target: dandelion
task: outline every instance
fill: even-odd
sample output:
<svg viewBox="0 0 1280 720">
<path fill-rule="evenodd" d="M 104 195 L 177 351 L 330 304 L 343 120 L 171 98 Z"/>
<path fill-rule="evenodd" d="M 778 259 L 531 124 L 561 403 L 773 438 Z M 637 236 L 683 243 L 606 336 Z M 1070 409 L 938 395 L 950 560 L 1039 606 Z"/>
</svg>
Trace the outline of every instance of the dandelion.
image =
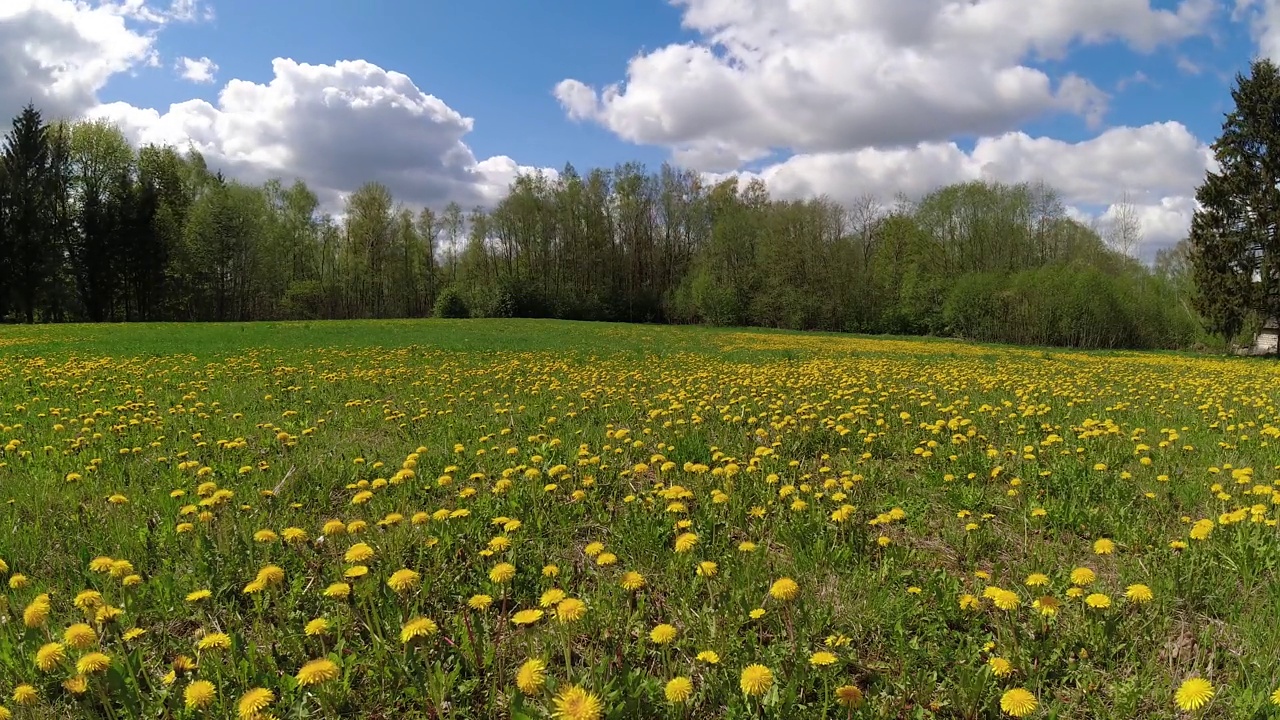
<svg viewBox="0 0 1280 720">
<path fill-rule="evenodd" d="M 740 686 L 743 693 L 752 696 L 760 696 L 767 692 L 773 682 L 773 675 L 769 668 L 759 664 L 749 664 L 742 672 L 740 678 Z"/>
<path fill-rule="evenodd" d="M 598 720 L 602 717 L 603 707 L 601 700 L 594 694 L 577 685 L 571 685 L 562 691 L 553 698 L 553 703 L 556 709 L 552 716 L 558 720 Z"/>
<path fill-rule="evenodd" d="M 705 650 L 697 654 L 695 659 L 699 661 L 714 665 L 720 663 L 720 657 L 715 651 Z"/>
<path fill-rule="evenodd" d="M 1111 607 L 1111 601 L 1110 597 L 1102 593 L 1092 593 L 1085 598 L 1086 605 L 1094 609 L 1105 609 Z"/>
<path fill-rule="evenodd" d="M 1032 573 L 1026 578 L 1025 583 L 1028 587 L 1038 587 L 1048 585 L 1050 581 L 1047 575 L 1040 573 Z"/>
<path fill-rule="evenodd" d="M 434 620 L 426 617 L 417 617 L 406 622 L 402 627 L 400 637 L 402 644 L 407 644 L 420 637 L 428 637 L 435 634 L 438 630 L 438 626 Z"/>
<path fill-rule="evenodd" d="M 1215 691 L 1212 685 L 1206 680 L 1197 676 L 1185 680 L 1176 691 L 1174 700 L 1178 708 L 1185 712 L 1192 712 L 1198 710 L 1209 702 L 1215 696 Z"/>
<path fill-rule="evenodd" d="M 1115 546 L 1114 542 L 1106 538 L 1096 540 L 1093 546 L 1094 552 L 1099 555 L 1105 555 L 1114 554 Z"/>
<path fill-rule="evenodd" d="M 710 561 L 703 561 L 699 563 L 696 571 L 698 576 L 703 577 L 712 577 L 716 575 L 718 570 L 718 566 L 717 563 Z"/>
<path fill-rule="evenodd" d="M 837 662 L 837 656 L 829 651 L 817 651 L 811 655 L 809 662 L 811 666 L 818 667 L 823 667 L 831 665 Z"/>
<path fill-rule="evenodd" d="M 546 667 L 545 663 L 539 659 L 529 659 L 522 664 L 516 673 L 516 684 L 520 691 L 526 695 L 535 695 L 541 690 L 545 683 L 546 679 L 545 671 Z"/>
<path fill-rule="evenodd" d="M 211 591 L 206 589 L 202 589 L 188 593 L 185 597 L 186 602 L 191 603 L 198 603 L 211 597 Z"/>
<path fill-rule="evenodd" d="M 81 657 L 76 664 L 76 669 L 79 674 L 90 674 L 103 672 L 111 666 L 111 658 L 102 652 L 91 652 Z"/>
<path fill-rule="evenodd" d="M 664 690 L 664 694 L 669 703 L 676 704 L 683 703 L 691 696 L 693 688 L 692 678 L 681 676 L 672 679 L 666 683 Z"/>
<path fill-rule="evenodd" d="M 63 681 L 61 685 L 69 694 L 78 695 L 85 693 L 88 688 L 88 678 L 83 674 L 78 674 Z"/>
<path fill-rule="evenodd" d="M 78 649 L 86 649 L 96 644 L 98 640 L 97 633 L 88 625 L 84 623 L 77 623 L 68 627 L 63 634 L 63 638 L 66 643 L 73 648 Z"/>
<path fill-rule="evenodd" d="M 515 625 L 520 626 L 532 625 L 540 620 L 544 615 L 544 611 L 537 609 L 524 609 L 516 612 L 512 617 L 512 621 Z"/>
<path fill-rule="evenodd" d="M 183 696 L 186 709 L 202 709 L 208 707 L 216 697 L 216 689 L 212 682 L 205 680 L 195 680 L 185 688 Z"/>
<path fill-rule="evenodd" d="M 575 598 L 566 598 L 556 605 L 555 612 L 556 619 L 561 623 L 566 623 L 578 621 L 584 616 L 587 609 L 586 605 L 582 600 Z"/>
<path fill-rule="evenodd" d="M 1005 677 L 1013 673 L 1012 665 L 1008 659 L 1001 657 L 993 657 L 988 660 L 988 665 L 991 669 L 993 674 L 997 677 Z"/>
<path fill-rule="evenodd" d="M 1131 602 L 1138 603 L 1147 603 L 1153 600 L 1153 593 L 1150 587 L 1144 584 L 1133 584 L 1128 586 L 1125 593 L 1125 597 Z"/>
<path fill-rule="evenodd" d="M 557 588 L 551 588 L 542 594 L 539 601 L 539 605 L 544 608 L 554 606 L 566 597 L 566 593 L 562 590 Z"/>
<path fill-rule="evenodd" d="M 395 592 L 400 593 L 406 592 L 418 586 L 421 579 L 420 574 L 413 570 L 409 569 L 401 569 L 394 572 L 387 581 L 387 585 Z"/>
<path fill-rule="evenodd" d="M 322 594 L 326 597 L 336 599 L 344 599 L 348 597 L 352 588 L 348 583 L 342 582 L 337 582 L 328 586 Z"/>
<path fill-rule="evenodd" d="M 1038 703 L 1034 695 L 1024 688 L 1014 688 L 1005 692 L 1000 698 L 1000 707 L 1003 712 L 1011 716 L 1021 718 L 1029 715 L 1037 708 Z"/>
<path fill-rule="evenodd" d="M 372 547 L 362 541 L 353 545 L 345 552 L 344 557 L 345 562 L 350 563 L 363 563 L 374 557 L 375 553 Z"/>
<path fill-rule="evenodd" d="M 493 600 L 491 596 L 484 594 L 477 594 L 468 599 L 468 607 L 474 610 L 480 611 L 484 611 L 492 604 Z"/>
<path fill-rule="evenodd" d="M 863 693 L 859 687 L 852 685 L 846 685 L 836 688 L 835 693 L 838 701 L 841 706 L 852 708 L 859 707 L 863 701 Z"/>
<path fill-rule="evenodd" d="M 237 707 L 239 720 L 259 720 L 264 710 L 274 702 L 275 696 L 271 690 L 260 687 L 249 690 L 241 697 Z"/>
<path fill-rule="evenodd" d="M 620 583 L 623 588 L 629 592 L 633 592 L 644 587 L 646 583 L 645 578 L 640 573 L 633 571 L 627 571 L 622 577 Z"/>
<path fill-rule="evenodd" d="M 1076 567 L 1070 574 L 1070 579 L 1073 584 L 1079 586 L 1087 586 L 1095 581 L 1096 576 L 1093 570 L 1086 567 Z"/>
<path fill-rule="evenodd" d="M 299 685 L 306 687 L 317 685 L 337 678 L 339 674 L 339 668 L 337 664 L 325 657 L 307 662 L 301 667 L 296 676 Z"/>
<path fill-rule="evenodd" d="M 677 638 L 678 632 L 674 626 L 664 623 L 656 626 L 652 629 L 649 635 L 651 641 L 656 644 L 662 645 L 670 643 Z"/>
<path fill-rule="evenodd" d="M 232 643 L 231 638 L 224 633 L 218 632 L 214 632 L 203 636 L 197 641 L 196 646 L 199 651 L 217 650 L 230 650 Z"/>
<path fill-rule="evenodd" d="M 324 618 L 317 618 L 308 622 L 304 629 L 304 634 L 309 637 L 317 637 L 326 635 L 329 632 L 330 624 L 328 620 Z"/>
<path fill-rule="evenodd" d="M 1045 617 L 1052 617 L 1056 615 L 1060 607 L 1060 602 L 1055 598 L 1051 596 L 1043 596 L 1033 601 L 1033 608 L 1038 611 Z"/>
<path fill-rule="evenodd" d="M 33 705 L 40 699 L 36 688 L 28 684 L 19 684 L 14 690 L 12 697 L 14 702 L 19 705 Z"/>
<path fill-rule="evenodd" d="M 510 581 L 515 576 L 516 570 L 515 566 L 510 563 L 503 562 L 496 565 L 492 568 L 489 574 L 490 580 L 497 584 L 502 584 Z"/>
<path fill-rule="evenodd" d="M 41 646 L 37 651 L 35 660 L 35 664 L 38 669 L 44 672 L 49 672 L 57 667 L 65 660 L 66 656 L 64 648 L 61 644 L 54 642 L 50 642 Z"/>
<path fill-rule="evenodd" d="M 799 586 L 795 581 L 788 577 L 784 577 L 774 582 L 769 589 L 770 596 L 779 601 L 789 601 L 795 599 L 799 592 Z"/>
<path fill-rule="evenodd" d="M 679 535 L 675 541 L 675 552 L 680 553 L 685 553 L 691 551 L 698 541 L 698 536 L 690 531 Z"/>
</svg>

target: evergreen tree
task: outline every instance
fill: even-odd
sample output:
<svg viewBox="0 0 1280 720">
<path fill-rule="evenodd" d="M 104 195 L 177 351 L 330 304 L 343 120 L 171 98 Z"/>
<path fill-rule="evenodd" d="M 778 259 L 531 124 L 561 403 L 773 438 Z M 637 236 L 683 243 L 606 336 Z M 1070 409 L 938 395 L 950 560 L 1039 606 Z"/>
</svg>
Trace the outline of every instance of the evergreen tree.
<svg viewBox="0 0 1280 720">
<path fill-rule="evenodd" d="M 1232 93 L 1234 109 L 1225 116 L 1221 135 L 1212 146 L 1220 170 L 1208 173 L 1196 196 L 1201 207 L 1194 214 L 1190 235 L 1192 264 L 1197 287 L 1196 306 L 1211 330 L 1232 339 L 1241 329 L 1250 315 L 1266 319 L 1280 312 L 1280 106 L 1280 68 L 1266 59 L 1252 62 L 1249 77 L 1238 73 Z"/>
</svg>

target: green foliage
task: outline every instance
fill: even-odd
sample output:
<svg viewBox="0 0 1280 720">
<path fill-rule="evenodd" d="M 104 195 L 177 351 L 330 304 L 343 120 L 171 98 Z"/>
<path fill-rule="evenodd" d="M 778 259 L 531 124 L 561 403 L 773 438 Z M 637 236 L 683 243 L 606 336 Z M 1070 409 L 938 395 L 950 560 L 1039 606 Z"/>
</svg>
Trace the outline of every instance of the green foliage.
<svg viewBox="0 0 1280 720">
<path fill-rule="evenodd" d="M 569 165 L 554 179 L 539 173 L 519 175 L 496 207 L 409 210 L 381 183 L 366 183 L 346 198 L 341 222 L 322 213 L 318 198 L 302 181 L 248 185 L 211 172 L 201 155 L 151 145 L 133 151 L 117 128 L 102 122 L 46 126 L 33 109 L 16 119 L 0 169 L 0 281 L 0 318 L 49 321 L 318 319 L 421 317 L 461 303 L 469 317 L 536 317 L 905 334 L 932 334 L 1089 347 L 1175 347 L 1184 342 L 1186 319 L 1195 315 L 1190 253 L 1179 256 L 1180 279 L 1151 285 L 1155 274 L 1107 247 L 1094 231 L 1070 219 L 1057 193 L 1043 184 L 960 183 L 888 208 L 869 196 L 842 207 L 829 198 L 771 199 L 763 181 L 705 184 L 697 174 L 665 165 L 654 173 L 635 162 L 581 174 Z"/>
<path fill-rule="evenodd" d="M 466 302 L 459 291 L 452 286 L 447 286 L 440 294 L 435 304 L 434 311 L 434 316 L 438 318 L 445 318 L 456 319 L 470 317 L 470 313 Z"/>
<path fill-rule="evenodd" d="M 1251 314 L 1265 318 L 1280 315 L 1280 189 L 1280 128 L 1274 120 L 1280 111 L 1280 70 L 1270 59 L 1261 59 L 1251 63 L 1249 77 L 1238 73 L 1232 93 L 1234 108 L 1223 121 L 1222 133 L 1212 146 L 1220 170 L 1209 173 L 1195 194 L 1200 206 L 1192 219 L 1190 258 L 1197 290 L 1194 301 L 1208 328 L 1229 340 L 1239 334 Z"/>
</svg>

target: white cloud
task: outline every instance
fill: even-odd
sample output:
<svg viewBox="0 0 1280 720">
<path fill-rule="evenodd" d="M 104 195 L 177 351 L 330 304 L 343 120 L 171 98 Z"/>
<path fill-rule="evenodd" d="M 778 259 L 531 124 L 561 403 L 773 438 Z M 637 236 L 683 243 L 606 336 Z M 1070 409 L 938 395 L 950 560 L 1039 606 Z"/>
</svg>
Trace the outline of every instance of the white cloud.
<svg viewBox="0 0 1280 720">
<path fill-rule="evenodd" d="M 101 2 L 91 5 L 70 0 L 3 0 L 0 4 L 0 117 L 8 119 L 30 100 L 49 117 L 74 117 L 96 104 L 97 94 L 111 76 L 149 62 L 154 55 L 153 37 L 130 26 L 126 21 L 144 9 L 140 2 Z"/>
<path fill-rule="evenodd" d="M 1235 0 L 1233 18 L 1237 20 L 1247 19 L 1254 38 L 1257 43 L 1260 56 L 1280 61 L 1280 0 Z"/>
<path fill-rule="evenodd" d="M 183 79 L 196 83 L 212 83 L 219 66 L 208 57 L 192 58 L 183 56 L 178 58 L 175 68 Z"/>
<path fill-rule="evenodd" d="M 952 142 L 925 142 L 909 148 L 878 149 L 868 148 L 847 152 L 800 154 L 756 172 L 736 173 L 742 183 L 759 176 L 778 197 L 795 198 L 824 194 L 846 204 L 867 193 L 889 202 L 899 192 L 918 198 L 945 184 L 984 179 L 1011 183 L 1044 181 L 1059 190 L 1078 218 L 1106 220 L 1127 191 L 1142 223 L 1145 256 L 1185 235 L 1194 207 L 1194 191 L 1208 169 L 1216 168 L 1210 149 L 1176 121 L 1136 127 L 1111 128 L 1092 139 L 1076 143 L 1012 132 L 979 140 L 969 153 Z M 713 182 L 735 174 L 710 174 Z M 1088 208 L 1106 208 L 1103 212 L 1090 212 Z"/>
<path fill-rule="evenodd" d="M 852 0 L 672 0 L 684 8 L 683 25 L 701 36 L 697 42 L 670 45 L 632 58 L 626 70 L 627 82 L 596 89 L 572 78 L 559 82 L 554 92 L 570 118 L 597 122 L 627 141 L 671 147 L 679 160 L 704 170 L 725 171 L 780 148 L 806 153 L 898 146 L 947 139 L 958 134 L 994 135 L 1049 112 L 1080 114 L 1092 127 L 1102 123 L 1107 96 L 1085 78 L 1071 75 L 1056 79 L 1026 64 L 1029 57 L 1060 58 L 1072 43 L 1124 42 L 1142 52 L 1206 31 L 1216 0 L 1184 0 L 1173 10 L 1153 8 L 1144 0 L 916 0 L 893 3 Z"/>
<path fill-rule="evenodd" d="M 213 166 L 225 169 L 232 176 L 258 182 L 274 176 L 303 178 L 330 208 L 340 205 L 340 198 L 365 181 L 383 182 L 401 202 L 439 206 L 453 199 L 467 206 L 492 203 L 501 195 L 518 170 L 530 171 L 504 155 L 479 161 L 463 140 L 474 124 L 438 98 L 420 90 L 409 77 L 362 60 L 313 65 L 278 57 L 272 64 L 274 77 L 266 84 L 231 79 L 220 92 L 216 105 L 199 99 L 171 105 L 165 112 L 115 102 L 97 107 L 90 114 L 115 120 L 134 140 L 196 147 Z"/>
</svg>

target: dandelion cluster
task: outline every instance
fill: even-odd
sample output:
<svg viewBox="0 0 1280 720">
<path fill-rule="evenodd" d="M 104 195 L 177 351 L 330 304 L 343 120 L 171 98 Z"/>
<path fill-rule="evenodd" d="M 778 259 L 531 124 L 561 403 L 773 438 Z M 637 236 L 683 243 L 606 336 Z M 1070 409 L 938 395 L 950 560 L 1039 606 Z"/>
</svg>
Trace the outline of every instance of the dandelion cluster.
<svg viewBox="0 0 1280 720">
<path fill-rule="evenodd" d="M 0 489 L 8 516 L 0 560 L 7 623 L 0 623 L 0 717 L 400 717 L 902 717 L 1063 717 L 1251 717 L 1280 710 L 1280 683 L 1260 667 L 1275 655 L 1270 597 L 1280 545 L 1280 413 L 1275 369 L 1267 363 L 1135 354 L 1046 353 L 970 345 L 674 328 L 574 327 L 574 337 L 520 334 L 521 323 L 351 323 L 352 339 L 294 348 L 258 331 L 243 340 L 222 329 L 183 329 L 202 350 L 177 352 L 159 335 L 120 345 L 79 327 L 0 346 Z"/>
</svg>

